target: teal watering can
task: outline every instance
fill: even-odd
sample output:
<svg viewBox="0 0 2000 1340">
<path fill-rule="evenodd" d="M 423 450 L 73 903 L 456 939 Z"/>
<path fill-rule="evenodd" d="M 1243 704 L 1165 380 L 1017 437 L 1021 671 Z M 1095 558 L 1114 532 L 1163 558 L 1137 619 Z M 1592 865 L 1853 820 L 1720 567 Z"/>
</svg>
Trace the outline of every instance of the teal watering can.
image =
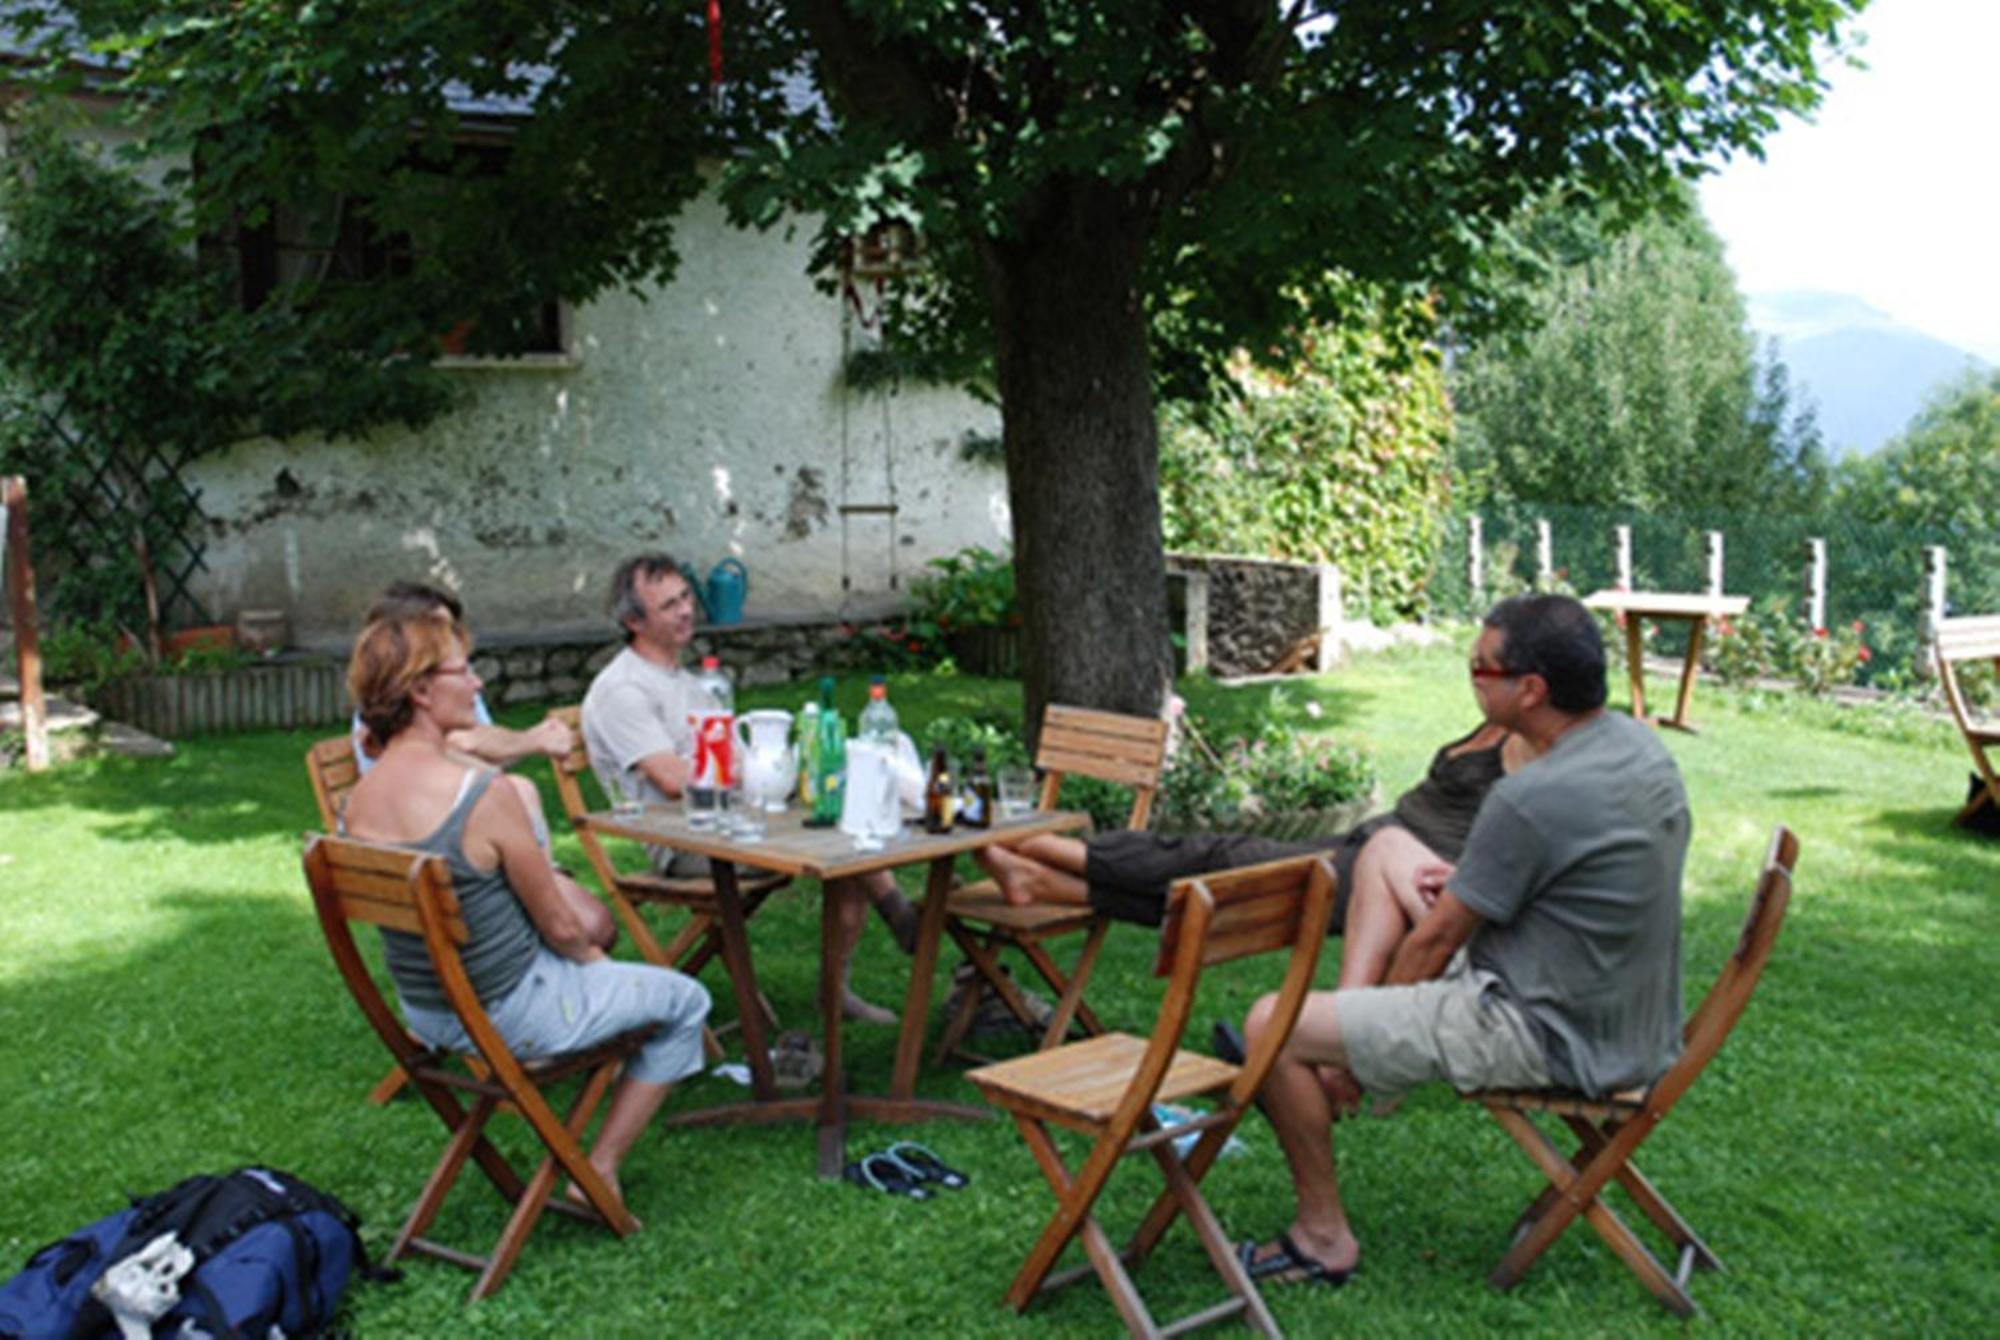
<svg viewBox="0 0 2000 1340">
<path fill-rule="evenodd" d="M 739 559 L 730 556 L 713 566 L 707 578 L 704 595 L 709 621 L 716 624 L 734 624 L 742 619 L 749 582 L 746 568 Z"/>
</svg>

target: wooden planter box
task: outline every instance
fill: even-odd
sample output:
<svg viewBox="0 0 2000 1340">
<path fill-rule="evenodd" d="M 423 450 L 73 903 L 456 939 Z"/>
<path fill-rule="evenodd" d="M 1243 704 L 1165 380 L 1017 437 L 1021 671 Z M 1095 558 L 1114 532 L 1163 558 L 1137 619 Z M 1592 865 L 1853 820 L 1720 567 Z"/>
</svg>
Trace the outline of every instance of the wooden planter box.
<svg viewBox="0 0 2000 1340">
<path fill-rule="evenodd" d="M 1018 676 L 1020 669 L 1020 628 L 1011 626 L 983 626 L 953 630 L 944 637 L 945 646 L 961 671 L 977 676 L 1008 678 Z"/>
<path fill-rule="evenodd" d="M 332 660 L 303 660 L 213 673 L 141 676 L 115 681 L 93 694 L 91 704 L 101 715 L 163 738 L 180 738 L 200 734 L 287 728 L 347 721 L 349 713 L 342 665 Z"/>
</svg>

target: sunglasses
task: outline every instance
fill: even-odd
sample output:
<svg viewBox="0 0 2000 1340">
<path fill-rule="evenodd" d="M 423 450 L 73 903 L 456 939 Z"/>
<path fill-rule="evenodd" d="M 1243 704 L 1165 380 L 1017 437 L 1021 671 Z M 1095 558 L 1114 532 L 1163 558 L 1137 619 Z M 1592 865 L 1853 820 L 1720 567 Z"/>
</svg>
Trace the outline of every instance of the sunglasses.
<svg viewBox="0 0 2000 1340">
<path fill-rule="evenodd" d="M 1503 680 L 1517 678 L 1527 672 L 1510 671 L 1500 667 L 1479 665 L 1475 663 L 1468 666 L 1469 676 L 1474 680 Z"/>
</svg>

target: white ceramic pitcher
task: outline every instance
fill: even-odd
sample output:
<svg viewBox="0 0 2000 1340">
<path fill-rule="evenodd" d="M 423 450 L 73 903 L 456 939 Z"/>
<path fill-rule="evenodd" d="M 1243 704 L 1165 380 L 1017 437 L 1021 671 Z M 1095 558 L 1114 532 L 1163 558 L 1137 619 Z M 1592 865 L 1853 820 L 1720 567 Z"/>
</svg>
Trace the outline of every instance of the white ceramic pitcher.
<svg viewBox="0 0 2000 1340">
<path fill-rule="evenodd" d="M 736 722 L 741 748 L 741 772 L 744 803 L 748 807 L 774 813 L 782 812 L 796 782 L 796 755 L 790 744 L 792 714 L 776 709 L 761 709 L 741 715 Z"/>
</svg>

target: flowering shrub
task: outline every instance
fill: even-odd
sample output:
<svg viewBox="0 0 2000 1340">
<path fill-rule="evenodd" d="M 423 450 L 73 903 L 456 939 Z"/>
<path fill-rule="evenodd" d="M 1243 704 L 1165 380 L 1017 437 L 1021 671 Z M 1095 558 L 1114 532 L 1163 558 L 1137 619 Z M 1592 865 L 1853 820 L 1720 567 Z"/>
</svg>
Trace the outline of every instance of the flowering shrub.
<svg viewBox="0 0 2000 1340">
<path fill-rule="evenodd" d="M 1751 613 L 1718 622 L 1708 643 L 1707 667 L 1728 683 L 1745 684 L 1762 678 L 1783 677 L 1792 679 L 1802 691 L 1815 696 L 1856 683 L 1874 654 L 1865 639 L 1865 625 L 1859 619 L 1836 629 L 1816 628 L 1786 615 L 1780 605 L 1762 615 Z"/>
<path fill-rule="evenodd" d="M 1332 809 L 1371 794 L 1377 782 L 1372 760 L 1362 751 L 1266 720 L 1254 736 L 1229 740 L 1211 754 L 1190 738 L 1170 760 L 1155 811 L 1156 827 L 1178 831 L 1246 829 L 1281 816 Z"/>
</svg>

